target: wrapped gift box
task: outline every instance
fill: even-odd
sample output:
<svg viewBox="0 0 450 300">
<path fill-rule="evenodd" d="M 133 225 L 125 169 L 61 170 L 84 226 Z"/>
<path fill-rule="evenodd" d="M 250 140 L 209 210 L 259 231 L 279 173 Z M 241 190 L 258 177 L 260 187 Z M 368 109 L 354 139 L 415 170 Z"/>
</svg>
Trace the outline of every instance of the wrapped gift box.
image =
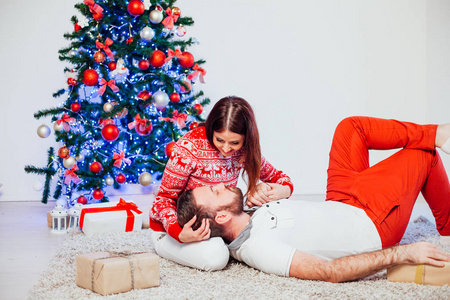
<svg viewBox="0 0 450 300">
<path fill-rule="evenodd" d="M 437 267 L 429 265 L 400 265 L 387 269 L 387 278 L 389 281 L 400 282 L 413 282 L 419 284 L 433 285 L 440 286 L 447 284 L 450 285 L 450 262 L 445 262 L 445 267 Z"/>
<path fill-rule="evenodd" d="M 89 289 L 102 295 L 106 295 L 120 293 L 129 291 L 133 289 L 141 289 L 159 286 L 159 258 L 155 253 L 125 251 L 123 252 L 96 252 L 77 256 L 76 261 L 76 284 L 83 288 Z"/>
<path fill-rule="evenodd" d="M 115 232 L 120 232 L 139 231 L 142 227 L 142 220 L 143 214 L 133 202 L 126 202 L 121 198 L 119 202 L 111 203 L 113 202 L 87 205 L 83 206 L 80 216 L 80 229 L 87 235 L 91 235 L 100 233 Z"/>
</svg>

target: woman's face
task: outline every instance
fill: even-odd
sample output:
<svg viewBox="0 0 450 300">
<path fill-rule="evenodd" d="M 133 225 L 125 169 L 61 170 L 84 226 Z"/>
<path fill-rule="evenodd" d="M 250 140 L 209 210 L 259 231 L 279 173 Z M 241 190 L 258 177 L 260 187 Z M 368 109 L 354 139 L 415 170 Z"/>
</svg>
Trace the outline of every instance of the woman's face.
<svg viewBox="0 0 450 300">
<path fill-rule="evenodd" d="M 214 145 L 219 151 L 223 156 L 228 157 L 243 147 L 244 143 L 245 136 L 226 130 L 227 131 L 220 132 L 214 131 L 213 136 L 213 141 Z"/>
</svg>

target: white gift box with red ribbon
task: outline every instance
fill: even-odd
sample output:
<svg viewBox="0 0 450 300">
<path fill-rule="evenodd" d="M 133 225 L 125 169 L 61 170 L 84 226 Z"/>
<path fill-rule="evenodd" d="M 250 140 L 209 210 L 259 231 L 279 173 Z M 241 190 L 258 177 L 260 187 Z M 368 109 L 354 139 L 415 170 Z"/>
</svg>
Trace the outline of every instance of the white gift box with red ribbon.
<svg viewBox="0 0 450 300">
<path fill-rule="evenodd" d="M 87 235 L 115 232 L 121 232 L 140 231 L 142 228 L 142 218 L 143 214 L 133 202 L 127 202 L 122 199 L 118 202 L 111 202 L 87 205 L 84 205 L 81 211 L 80 218 L 80 229 Z"/>
</svg>

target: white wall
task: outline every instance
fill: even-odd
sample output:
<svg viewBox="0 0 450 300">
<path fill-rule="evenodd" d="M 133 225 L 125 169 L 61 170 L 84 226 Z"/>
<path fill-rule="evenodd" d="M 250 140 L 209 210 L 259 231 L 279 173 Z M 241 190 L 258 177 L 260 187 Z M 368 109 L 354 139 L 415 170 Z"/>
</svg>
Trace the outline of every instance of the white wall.
<svg viewBox="0 0 450 300">
<path fill-rule="evenodd" d="M 242 96 L 252 104 L 256 112 L 261 136 L 263 152 L 270 162 L 290 175 L 295 185 L 295 193 L 304 194 L 324 193 L 325 189 L 329 147 L 335 126 L 342 118 L 352 115 L 366 115 L 407 120 L 421 123 L 448 122 L 450 87 L 450 2 L 446 0 L 364 0 L 273 1 L 265 0 L 180 0 L 176 2 L 184 15 L 193 17 L 196 26 L 188 28 L 188 33 L 197 38 L 200 44 L 191 50 L 195 57 L 206 59 L 207 84 L 200 87 L 214 101 L 231 94 Z M 42 167 L 46 162 L 46 152 L 54 137 L 43 140 L 36 135 L 36 128 L 43 122 L 33 119 L 33 113 L 40 109 L 52 107 L 57 103 L 50 95 L 64 85 L 63 63 L 59 62 L 57 51 L 68 44 L 62 34 L 73 29 L 69 18 L 76 12 L 73 8 L 74 0 L 23 1 L 0 1 L 0 60 L 2 68 L 0 75 L 0 105 L 1 142 L 0 201 L 39 200 L 41 195 L 31 188 L 39 176 L 25 174 L 23 168 L 27 163 Z M 450 171 L 450 158 L 442 157 L 446 166 Z M 374 162 L 385 156 L 374 155 Z"/>
</svg>

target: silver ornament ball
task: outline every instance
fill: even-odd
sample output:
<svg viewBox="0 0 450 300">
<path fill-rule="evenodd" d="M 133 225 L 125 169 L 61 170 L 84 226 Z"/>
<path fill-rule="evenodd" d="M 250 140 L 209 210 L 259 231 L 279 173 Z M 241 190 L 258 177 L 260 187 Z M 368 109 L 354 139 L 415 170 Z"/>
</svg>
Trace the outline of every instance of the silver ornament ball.
<svg viewBox="0 0 450 300">
<path fill-rule="evenodd" d="M 177 27 L 176 32 L 176 33 L 179 37 L 183 37 L 186 33 L 187 32 L 185 27 L 181 25 Z"/>
<path fill-rule="evenodd" d="M 70 169 L 75 165 L 76 161 L 74 157 L 71 156 L 63 160 L 63 164 L 65 168 Z"/>
<path fill-rule="evenodd" d="M 154 93 L 152 102 L 154 106 L 158 109 L 161 109 L 166 107 L 169 102 L 169 98 L 168 96 L 165 92 L 161 91 L 158 91 Z"/>
<path fill-rule="evenodd" d="M 106 185 L 111 186 L 114 184 L 114 179 L 110 176 L 108 176 L 105 180 Z"/>
<path fill-rule="evenodd" d="M 161 11 L 154 9 L 156 10 L 152 10 L 149 14 L 149 18 L 151 23 L 155 24 L 159 24 L 163 19 L 163 15 Z"/>
<path fill-rule="evenodd" d="M 49 127 L 44 124 L 42 124 L 37 128 L 37 132 L 38 136 L 42 138 L 46 138 L 50 135 L 51 131 Z"/>
<path fill-rule="evenodd" d="M 76 161 L 80 161 L 84 160 L 84 155 L 81 153 L 75 157 Z"/>
<path fill-rule="evenodd" d="M 68 52 L 68 56 L 73 57 L 77 55 L 79 53 L 75 50 L 73 49 Z"/>
<path fill-rule="evenodd" d="M 143 172 L 139 177 L 139 183 L 144 186 L 147 186 L 151 184 L 153 179 L 151 174 L 147 172 Z"/>
<path fill-rule="evenodd" d="M 140 31 L 140 37 L 145 40 L 148 41 L 152 40 L 155 35 L 155 33 L 153 29 L 147 26 Z"/>
<path fill-rule="evenodd" d="M 111 112 L 113 109 L 114 107 L 115 106 L 108 102 L 103 105 L 103 110 L 106 112 Z"/>
<path fill-rule="evenodd" d="M 54 121 L 53 128 L 56 133 L 56 131 L 60 132 L 64 130 L 62 123 L 62 121 L 59 125 L 56 121 L 55 123 Z"/>
</svg>

